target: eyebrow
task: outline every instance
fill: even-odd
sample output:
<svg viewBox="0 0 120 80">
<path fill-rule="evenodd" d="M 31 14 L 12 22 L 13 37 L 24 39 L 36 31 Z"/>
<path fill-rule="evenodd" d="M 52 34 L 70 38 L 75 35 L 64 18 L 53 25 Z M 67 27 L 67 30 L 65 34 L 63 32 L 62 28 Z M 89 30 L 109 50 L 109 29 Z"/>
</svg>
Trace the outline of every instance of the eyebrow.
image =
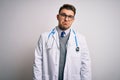
<svg viewBox="0 0 120 80">
<path fill-rule="evenodd" d="M 63 12 L 64 13 L 58 13 L 61 14 L 65 14 L 66 16 L 67 14 Z M 73 15 L 68 15 L 69 16 L 75 16 Z"/>
</svg>

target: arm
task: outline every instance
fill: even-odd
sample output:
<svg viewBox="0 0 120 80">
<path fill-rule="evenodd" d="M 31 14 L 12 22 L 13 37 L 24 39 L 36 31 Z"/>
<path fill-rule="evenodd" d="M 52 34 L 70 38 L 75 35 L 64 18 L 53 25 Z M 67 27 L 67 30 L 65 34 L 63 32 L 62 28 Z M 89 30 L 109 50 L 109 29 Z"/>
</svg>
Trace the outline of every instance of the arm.
<svg viewBox="0 0 120 80">
<path fill-rule="evenodd" d="M 91 80 L 91 64 L 89 52 L 86 41 L 85 42 L 85 38 L 84 38 L 82 43 L 82 47 L 81 60 L 81 66 L 82 64 L 81 71 L 81 80 Z"/>
<path fill-rule="evenodd" d="M 43 60 L 42 55 L 43 52 L 42 47 L 42 42 L 41 35 L 40 37 L 35 50 L 35 58 L 33 68 L 33 80 L 42 80 L 42 62 L 43 64 L 42 60 L 43 62 L 42 58 Z"/>
</svg>

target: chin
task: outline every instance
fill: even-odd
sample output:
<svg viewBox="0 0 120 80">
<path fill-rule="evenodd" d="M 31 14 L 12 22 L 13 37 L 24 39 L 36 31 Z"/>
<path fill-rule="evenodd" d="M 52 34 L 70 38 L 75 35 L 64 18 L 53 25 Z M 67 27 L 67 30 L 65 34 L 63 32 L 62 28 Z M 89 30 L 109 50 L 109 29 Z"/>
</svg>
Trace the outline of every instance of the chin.
<svg viewBox="0 0 120 80">
<path fill-rule="evenodd" d="M 70 28 L 69 26 L 60 26 L 58 27 L 62 30 L 66 30 Z"/>
<path fill-rule="evenodd" d="M 70 28 L 68 27 L 62 27 L 59 29 L 64 30 L 66 30 Z"/>
</svg>

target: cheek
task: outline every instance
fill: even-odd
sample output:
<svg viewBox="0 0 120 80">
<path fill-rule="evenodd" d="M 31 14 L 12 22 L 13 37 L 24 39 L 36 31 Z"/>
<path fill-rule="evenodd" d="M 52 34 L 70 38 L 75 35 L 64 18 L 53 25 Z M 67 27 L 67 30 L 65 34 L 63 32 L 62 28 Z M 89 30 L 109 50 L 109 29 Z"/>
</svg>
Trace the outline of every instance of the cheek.
<svg viewBox="0 0 120 80">
<path fill-rule="evenodd" d="M 72 25 L 73 21 L 72 22 L 71 20 L 70 25 Z"/>
<path fill-rule="evenodd" d="M 59 20 L 59 23 L 63 24 L 61 23 L 65 22 L 63 20 Z"/>
<path fill-rule="evenodd" d="M 72 25 L 73 22 L 70 22 L 69 25 Z"/>
<path fill-rule="evenodd" d="M 58 22 L 62 22 L 62 19 L 60 18 L 58 18 Z"/>
</svg>

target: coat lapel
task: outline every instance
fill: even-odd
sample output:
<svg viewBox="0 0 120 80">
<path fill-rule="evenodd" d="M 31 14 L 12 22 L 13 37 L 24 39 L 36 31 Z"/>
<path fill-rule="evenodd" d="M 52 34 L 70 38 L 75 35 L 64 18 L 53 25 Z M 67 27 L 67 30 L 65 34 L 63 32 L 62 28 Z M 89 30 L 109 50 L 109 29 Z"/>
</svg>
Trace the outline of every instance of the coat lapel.
<svg viewBox="0 0 120 80">
<path fill-rule="evenodd" d="M 50 38 L 48 42 L 52 43 L 51 44 L 51 47 L 53 43 L 51 41 L 55 40 L 58 48 L 60 47 L 59 42 L 59 38 L 58 33 L 56 29 L 55 27 L 54 30 L 53 30 Z M 70 48 L 68 47 L 75 46 L 76 42 L 75 44 L 75 34 L 74 34 L 72 29 L 71 28 L 70 34 L 67 45 L 68 49 Z"/>
<path fill-rule="evenodd" d="M 59 38 L 58 33 L 56 29 L 56 27 L 54 30 L 55 32 L 53 36 L 54 40 L 55 40 L 58 47 L 59 49 Z"/>
<path fill-rule="evenodd" d="M 75 44 L 75 34 L 74 34 L 72 29 L 71 29 L 69 38 L 68 43 L 68 47 L 74 46 Z"/>
</svg>

